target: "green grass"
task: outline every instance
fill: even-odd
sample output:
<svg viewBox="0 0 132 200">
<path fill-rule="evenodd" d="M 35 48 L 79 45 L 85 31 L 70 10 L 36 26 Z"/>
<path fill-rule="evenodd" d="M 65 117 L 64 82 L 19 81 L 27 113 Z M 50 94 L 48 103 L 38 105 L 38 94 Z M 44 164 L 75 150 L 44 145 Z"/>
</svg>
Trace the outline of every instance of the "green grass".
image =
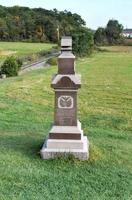
<svg viewBox="0 0 132 200">
<path fill-rule="evenodd" d="M 12 51 L 12 54 L 14 51 L 14 55 L 16 55 L 21 56 L 35 53 L 39 52 L 43 50 L 47 50 L 51 48 L 53 48 L 51 47 L 56 45 L 45 43 L 33 43 L 17 42 L 0 42 L 0 52 L 3 51 Z M 6 59 L 4 58 L 7 57 L 1 54 L 0 55 L 0 60 Z"/>
<path fill-rule="evenodd" d="M 53 104 L 54 94 L 50 86 L 51 75 L 58 70 L 56 67 L 52 67 L 29 72 L 18 77 L 0 81 L 0 194 L 1 200 L 94 200 L 132 200 L 132 147 L 132 124 L 131 120 L 132 114 L 132 51 L 127 52 L 123 49 L 119 52 L 106 52 L 95 54 L 91 58 L 79 59 L 77 62 L 77 72 L 82 73 L 82 87 L 79 92 L 78 101 L 78 116 L 82 123 L 85 135 L 87 135 L 90 141 L 90 160 L 82 162 L 72 158 L 62 158 L 44 161 L 40 159 L 39 151 L 44 139 L 48 134 L 53 117 Z"/>
<path fill-rule="evenodd" d="M 100 46 L 101 50 L 105 50 L 103 51 L 107 50 L 105 51 L 116 52 L 121 52 L 128 53 L 126 52 L 130 53 L 129 52 L 131 53 L 132 51 L 132 47 L 130 46 L 102 46 L 101 48 Z"/>
</svg>

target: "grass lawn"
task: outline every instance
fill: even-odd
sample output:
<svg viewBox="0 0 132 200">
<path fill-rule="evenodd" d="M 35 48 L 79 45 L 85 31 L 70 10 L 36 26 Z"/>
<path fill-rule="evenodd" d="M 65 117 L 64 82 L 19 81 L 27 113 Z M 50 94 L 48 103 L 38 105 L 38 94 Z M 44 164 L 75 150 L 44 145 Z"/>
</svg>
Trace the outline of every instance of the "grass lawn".
<svg viewBox="0 0 132 200">
<path fill-rule="evenodd" d="M 0 42 L 0 60 L 6 59 L 5 58 L 6 56 L 14 54 L 15 55 L 21 56 L 30 54 L 39 52 L 43 50 L 47 50 L 51 48 L 53 47 L 51 46 L 55 46 L 54 44 L 42 43 L 33 43 L 17 42 Z"/>
<path fill-rule="evenodd" d="M 111 52 L 122 52 L 127 53 L 128 52 L 129 53 L 130 52 L 131 54 L 132 50 L 132 46 L 104 46 L 100 48 L 103 50 L 105 50 Z"/>
<path fill-rule="evenodd" d="M 44 139 L 48 134 L 53 117 L 53 104 L 54 94 L 50 86 L 51 75 L 58 70 L 56 67 L 46 68 L 28 72 L 18 77 L 0 81 L 0 196 L 1 200 L 132 200 L 132 120 L 132 51 L 127 51 L 122 49 L 120 52 L 109 52 L 97 53 L 90 58 L 81 59 L 77 61 L 77 72 L 82 73 L 82 88 L 79 92 L 78 101 L 78 116 L 82 123 L 85 135 L 87 135 L 90 141 L 90 160 L 82 162 L 72 158 L 63 158 L 44 161 L 40 159 L 39 151 Z"/>
</svg>

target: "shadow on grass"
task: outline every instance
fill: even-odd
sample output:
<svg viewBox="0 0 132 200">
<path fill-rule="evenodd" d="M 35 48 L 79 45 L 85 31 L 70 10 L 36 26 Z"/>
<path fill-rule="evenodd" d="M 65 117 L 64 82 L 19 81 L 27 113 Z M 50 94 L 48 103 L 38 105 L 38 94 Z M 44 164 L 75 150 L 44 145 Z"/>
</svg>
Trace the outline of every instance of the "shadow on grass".
<svg viewBox="0 0 132 200">
<path fill-rule="evenodd" d="M 10 151 L 18 152 L 24 155 L 24 156 L 28 156 L 30 158 L 36 158 L 34 159 L 40 158 L 40 157 L 39 153 L 42 146 L 42 144 L 44 141 L 44 137 L 42 138 L 43 137 L 32 135 L 34 136 L 24 135 L 7 135 L 4 135 L 0 136 L 0 143 L 1 151 L 11 152 Z"/>
</svg>

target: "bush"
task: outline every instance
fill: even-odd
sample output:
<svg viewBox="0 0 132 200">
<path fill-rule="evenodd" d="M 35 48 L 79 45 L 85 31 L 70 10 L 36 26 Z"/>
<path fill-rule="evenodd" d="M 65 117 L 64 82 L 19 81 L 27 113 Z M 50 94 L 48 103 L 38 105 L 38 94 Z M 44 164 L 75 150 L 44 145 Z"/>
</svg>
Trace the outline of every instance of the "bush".
<svg viewBox="0 0 132 200">
<path fill-rule="evenodd" d="M 47 62 L 48 64 L 54 66 L 52 65 L 57 65 L 57 58 L 55 57 L 51 57 L 53 58 L 49 58 Z"/>
<path fill-rule="evenodd" d="M 16 60 L 18 65 L 18 69 L 19 71 L 22 66 L 22 63 L 23 65 L 22 59 L 18 58 Z"/>
<path fill-rule="evenodd" d="M 1 74 L 6 74 L 7 77 L 17 76 L 18 74 L 18 72 L 22 64 L 22 62 L 18 59 L 17 59 L 13 56 L 9 57 L 7 57 L 7 58 L 1 67 Z"/>
</svg>

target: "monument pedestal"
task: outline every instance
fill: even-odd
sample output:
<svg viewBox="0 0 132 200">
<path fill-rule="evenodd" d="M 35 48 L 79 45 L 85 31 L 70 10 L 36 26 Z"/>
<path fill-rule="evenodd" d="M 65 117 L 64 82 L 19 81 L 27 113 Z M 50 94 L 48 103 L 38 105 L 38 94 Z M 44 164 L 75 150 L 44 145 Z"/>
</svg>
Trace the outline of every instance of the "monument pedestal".
<svg viewBox="0 0 132 200">
<path fill-rule="evenodd" d="M 83 131 L 81 128 L 81 124 L 78 120 L 78 125 L 76 126 L 53 126 L 50 131 L 49 135 L 54 134 L 58 136 L 61 135 L 66 135 L 67 137 L 67 139 L 62 139 L 58 137 L 60 139 L 51 139 L 51 137 L 46 140 L 40 152 L 42 159 L 48 159 L 64 155 L 66 156 L 70 154 L 81 160 L 87 160 L 89 156 L 88 154 L 89 150 L 89 142 L 86 136 L 83 136 Z M 77 137 L 73 135 L 78 135 L 77 138 L 80 137 L 80 139 L 74 139 Z"/>
<path fill-rule="evenodd" d="M 65 156 L 72 155 L 76 158 L 78 158 L 80 160 L 87 160 L 89 156 L 88 152 L 89 143 L 86 136 L 83 136 L 82 140 L 80 141 L 82 144 L 82 148 L 59 148 L 65 144 L 67 146 L 73 147 L 77 147 L 78 143 L 78 141 L 70 140 L 71 141 L 67 140 L 69 141 L 64 140 L 60 141 L 56 140 L 56 144 L 57 146 L 56 148 L 52 148 L 48 147 L 48 145 L 49 139 L 45 141 L 45 142 L 40 152 L 42 159 L 49 159 L 61 156 Z M 51 141 L 50 141 L 51 143 L 53 142 Z"/>
</svg>

